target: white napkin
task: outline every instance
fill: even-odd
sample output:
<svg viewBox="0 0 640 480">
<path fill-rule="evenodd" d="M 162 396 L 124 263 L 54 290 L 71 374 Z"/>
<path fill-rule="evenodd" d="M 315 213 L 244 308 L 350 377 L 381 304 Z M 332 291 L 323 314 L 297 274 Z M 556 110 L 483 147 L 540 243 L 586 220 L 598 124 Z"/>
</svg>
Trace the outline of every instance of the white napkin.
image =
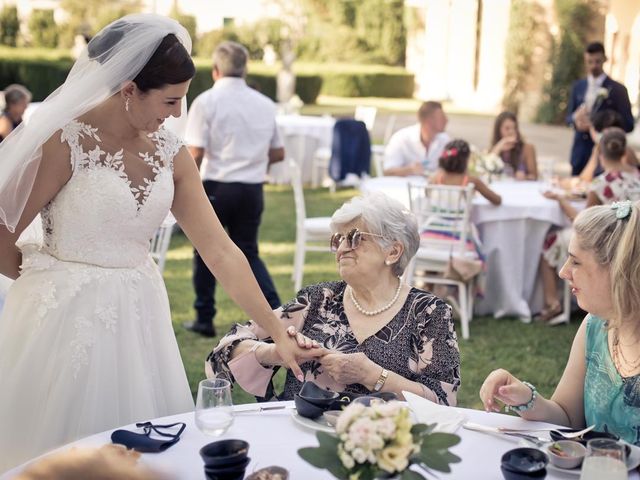
<svg viewBox="0 0 640 480">
<path fill-rule="evenodd" d="M 455 433 L 460 426 L 467 421 L 467 416 L 460 411 L 452 407 L 443 406 L 430 401 L 411 392 L 403 391 L 403 394 L 410 407 L 415 414 L 419 423 L 430 424 L 436 423 L 437 425 L 434 430 L 436 432 Z"/>
</svg>

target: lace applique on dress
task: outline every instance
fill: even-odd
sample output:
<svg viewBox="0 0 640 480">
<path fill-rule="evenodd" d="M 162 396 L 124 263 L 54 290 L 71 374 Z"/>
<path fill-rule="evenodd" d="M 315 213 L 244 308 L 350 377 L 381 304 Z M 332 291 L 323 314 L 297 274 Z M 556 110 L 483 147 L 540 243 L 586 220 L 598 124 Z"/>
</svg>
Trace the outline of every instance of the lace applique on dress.
<svg viewBox="0 0 640 480">
<path fill-rule="evenodd" d="M 82 122 L 73 120 L 62 129 L 61 141 L 69 143 L 71 151 L 71 161 L 74 172 L 78 169 L 94 170 L 99 168 L 111 170 L 125 182 L 137 203 L 138 211 L 144 206 L 157 179 L 164 169 L 173 172 L 173 158 L 185 143 L 169 131 L 162 129 L 147 135 L 155 146 L 155 152 L 138 152 L 138 156 L 150 169 L 150 176 L 143 176 L 139 183 L 134 185 L 125 169 L 124 148 L 114 152 L 107 152 L 101 147 L 102 141 L 98 133 L 98 129 Z M 82 145 L 95 143 L 93 148 Z"/>
</svg>

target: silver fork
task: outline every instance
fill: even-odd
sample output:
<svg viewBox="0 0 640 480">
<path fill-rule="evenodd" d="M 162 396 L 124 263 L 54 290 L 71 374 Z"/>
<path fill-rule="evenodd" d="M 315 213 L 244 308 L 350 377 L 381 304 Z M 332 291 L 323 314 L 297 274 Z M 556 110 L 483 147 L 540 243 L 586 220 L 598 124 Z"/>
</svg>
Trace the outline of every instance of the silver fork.
<svg viewBox="0 0 640 480">
<path fill-rule="evenodd" d="M 555 431 L 559 433 L 563 438 L 570 439 L 577 438 L 590 431 L 594 429 L 596 425 L 592 425 L 584 429 L 576 432 L 563 432 L 561 427 L 534 429 L 514 429 L 503 427 L 498 427 L 498 430 L 503 433 L 517 433 L 540 432 Z"/>
</svg>

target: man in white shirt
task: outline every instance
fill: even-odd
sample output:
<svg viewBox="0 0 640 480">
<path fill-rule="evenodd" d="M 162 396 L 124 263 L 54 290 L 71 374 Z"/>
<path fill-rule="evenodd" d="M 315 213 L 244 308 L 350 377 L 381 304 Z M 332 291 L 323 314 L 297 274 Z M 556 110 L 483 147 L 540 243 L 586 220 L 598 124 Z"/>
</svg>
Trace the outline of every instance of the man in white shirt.
<svg viewBox="0 0 640 480">
<path fill-rule="evenodd" d="M 426 172 L 435 171 L 438 166 L 438 160 L 445 146 L 450 140 L 449 134 L 444 133 L 448 120 L 440 102 L 428 101 L 422 104 L 418 111 L 418 123 L 397 131 L 391 138 L 385 150 L 384 165 L 384 175 L 391 176 L 401 176 L 422 175 Z"/>
<path fill-rule="evenodd" d="M 276 127 L 276 106 L 271 100 L 248 86 L 245 81 L 248 53 L 245 47 L 235 42 L 224 42 L 217 47 L 213 56 L 213 72 L 214 86 L 197 97 L 190 107 L 185 138 L 189 149 L 199 168 L 205 190 L 220 221 L 227 230 L 231 239 L 243 251 L 266 298 L 272 308 L 280 307 L 280 300 L 268 271 L 258 255 L 258 233 L 263 207 L 263 186 L 269 164 L 284 160 L 284 148 Z M 198 254 L 194 250 L 193 283 L 196 295 L 194 306 L 197 314 L 195 322 L 184 324 L 185 328 L 206 336 L 215 336 L 213 321 L 215 314 L 215 279 Z"/>
</svg>

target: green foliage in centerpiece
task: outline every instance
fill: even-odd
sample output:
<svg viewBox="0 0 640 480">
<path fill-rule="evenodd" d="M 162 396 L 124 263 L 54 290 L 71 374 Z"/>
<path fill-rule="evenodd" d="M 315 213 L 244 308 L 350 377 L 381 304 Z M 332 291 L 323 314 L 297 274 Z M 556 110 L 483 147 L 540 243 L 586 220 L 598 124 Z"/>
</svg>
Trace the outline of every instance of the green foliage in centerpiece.
<svg viewBox="0 0 640 480">
<path fill-rule="evenodd" d="M 318 468 L 326 469 L 337 478 L 343 480 L 370 480 L 398 475 L 403 480 L 414 480 L 428 478 L 421 472 L 409 469 L 409 465 L 416 465 L 427 471 L 434 470 L 450 473 L 450 464 L 460 462 L 460 458 L 449 452 L 449 448 L 461 442 L 459 436 L 453 434 L 433 432 L 436 425 L 412 424 L 409 409 L 398 402 L 375 403 L 370 406 L 355 403 L 350 405 L 342 412 L 336 424 L 336 436 L 317 431 L 319 446 L 299 449 L 298 453 L 305 461 Z"/>
</svg>

